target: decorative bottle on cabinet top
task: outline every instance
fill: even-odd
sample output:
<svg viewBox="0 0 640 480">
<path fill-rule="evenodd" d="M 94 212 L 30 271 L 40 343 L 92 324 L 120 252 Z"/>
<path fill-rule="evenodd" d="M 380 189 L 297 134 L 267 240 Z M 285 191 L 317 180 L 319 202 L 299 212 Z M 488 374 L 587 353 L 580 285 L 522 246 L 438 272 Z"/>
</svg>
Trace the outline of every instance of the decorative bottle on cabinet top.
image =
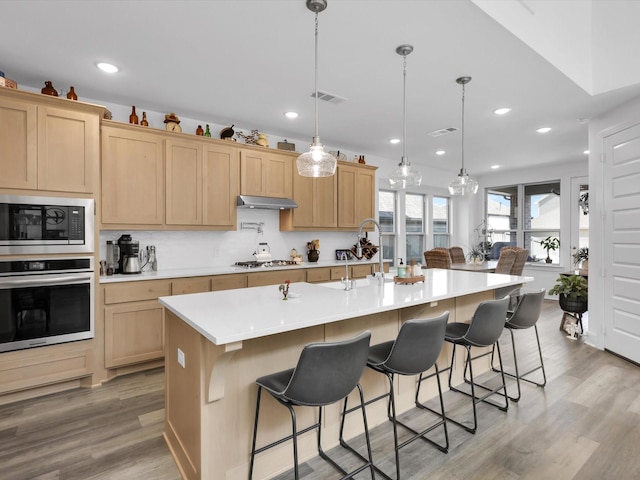
<svg viewBox="0 0 640 480">
<path fill-rule="evenodd" d="M 148 126 L 149 124 L 147 120 L 146 114 L 147 113 L 143 111 L 143 114 L 142 119 L 140 123 L 140 125 L 144 126 Z"/>
<path fill-rule="evenodd" d="M 52 81 L 45 81 L 45 87 L 42 88 L 41 93 L 44 94 L 58 97 L 58 93 L 52 84 Z"/>
<path fill-rule="evenodd" d="M 67 94 L 67 99 L 73 100 L 77 100 L 78 98 L 76 92 L 75 94 L 74 86 L 70 86 L 70 89 L 68 93 Z"/>
<path fill-rule="evenodd" d="M 129 123 L 138 125 L 139 121 L 138 117 L 136 113 L 136 107 L 134 106 L 132 106 L 132 111 L 129 118 Z"/>
<path fill-rule="evenodd" d="M 204 134 L 205 137 L 211 137 L 211 134 L 209 124 L 206 124 L 206 128 Z"/>
</svg>

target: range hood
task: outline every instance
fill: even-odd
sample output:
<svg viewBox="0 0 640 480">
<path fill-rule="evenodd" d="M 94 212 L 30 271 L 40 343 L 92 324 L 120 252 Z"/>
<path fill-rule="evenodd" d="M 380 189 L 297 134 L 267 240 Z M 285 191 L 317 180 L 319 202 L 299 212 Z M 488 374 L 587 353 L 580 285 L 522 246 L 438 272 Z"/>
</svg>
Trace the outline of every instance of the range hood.
<svg viewBox="0 0 640 480">
<path fill-rule="evenodd" d="M 279 210 L 296 208 L 298 207 L 297 203 L 290 199 L 284 198 L 280 198 L 240 195 L 237 198 L 237 206 L 240 208 L 249 208 L 266 209 Z"/>
</svg>

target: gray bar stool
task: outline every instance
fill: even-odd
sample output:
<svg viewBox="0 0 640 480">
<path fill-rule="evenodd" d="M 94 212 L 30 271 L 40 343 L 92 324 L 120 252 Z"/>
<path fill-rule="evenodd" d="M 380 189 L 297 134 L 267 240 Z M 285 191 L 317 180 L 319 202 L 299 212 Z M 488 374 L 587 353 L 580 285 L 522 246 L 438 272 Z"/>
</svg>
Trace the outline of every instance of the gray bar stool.
<svg viewBox="0 0 640 480">
<path fill-rule="evenodd" d="M 447 421 L 452 422 L 470 433 L 475 434 L 478 427 L 476 405 L 481 402 L 492 405 L 506 412 L 508 408 L 508 400 L 504 375 L 502 371 L 502 362 L 500 348 L 498 341 L 505 325 L 509 296 L 500 299 L 481 302 L 476 309 L 470 323 L 453 322 L 446 325 L 445 341 L 453 344 L 451 365 L 442 371 L 449 370 L 448 386 L 450 390 L 469 396 L 472 400 L 473 418 L 473 426 L 468 426 L 447 416 Z M 490 347 L 495 345 L 499 362 L 502 383 L 494 388 L 475 382 L 473 374 L 473 361 L 492 354 L 493 350 L 472 356 L 471 351 L 472 347 Z M 452 376 L 456 350 L 458 346 L 464 347 L 466 351 L 464 374 L 464 382 L 470 385 L 470 393 L 452 385 Z M 487 399 L 494 394 L 503 395 L 505 402 L 503 406 Z M 476 388 L 481 388 L 487 392 L 481 396 L 476 395 Z M 467 379 L 467 370 L 470 374 Z M 499 391 L 504 390 L 504 395 Z"/>
<path fill-rule="evenodd" d="M 441 316 L 429 319 L 415 319 L 406 321 L 402 326 L 396 339 L 369 347 L 367 366 L 372 369 L 385 375 L 389 382 L 389 392 L 367 401 L 365 406 L 382 399 L 388 398 L 388 416 L 393 425 L 396 472 L 396 479 L 400 479 L 400 467 L 399 450 L 419 438 L 435 446 L 444 453 L 448 453 L 449 443 L 439 372 L 436 360 L 442 349 L 449 312 L 445 312 Z M 394 384 L 394 378 L 396 374 L 406 376 L 419 375 L 435 366 L 435 375 L 437 380 L 441 411 L 438 412 L 418 402 L 420 379 L 416 393 L 415 403 L 417 407 L 430 411 L 440 417 L 438 421 L 420 432 L 399 421 L 396 416 Z M 441 426 L 443 427 L 445 442 L 442 446 L 424 435 Z M 397 424 L 412 432 L 413 436 L 399 444 L 398 437 Z M 340 443 L 366 461 L 363 457 L 345 442 L 341 435 Z M 357 406 L 346 410 L 346 401 L 342 421 L 343 426 L 346 414 L 361 408 Z M 388 475 L 374 465 L 375 470 L 385 478 L 390 479 Z"/>
<path fill-rule="evenodd" d="M 520 380 L 526 381 L 543 388 L 546 384 L 546 377 L 537 326 L 537 322 L 541 311 L 545 293 L 545 288 L 538 291 L 519 294 L 519 299 L 513 312 L 508 312 L 506 320 L 505 327 L 510 334 L 513 353 L 515 370 L 515 374 L 503 372 L 503 374 L 516 379 L 517 391 L 517 397 L 509 396 L 512 401 L 518 402 L 521 397 L 521 391 Z M 537 343 L 540 365 L 524 373 L 520 373 L 517 358 L 514 334 L 514 330 L 522 330 L 531 328 L 532 326 L 535 332 Z M 538 370 L 541 370 L 543 382 L 539 382 L 529 379 L 523 378 Z M 500 370 L 494 366 L 494 356 L 492 353 L 491 364 L 494 371 L 499 372 Z"/>
<path fill-rule="evenodd" d="M 258 387 L 249 476 L 252 480 L 255 455 L 289 440 L 293 442 L 294 468 L 295 479 L 299 480 L 299 474 L 297 440 L 298 436 L 313 429 L 317 429 L 317 445 L 319 455 L 344 475 L 343 479 L 347 479 L 368 468 L 371 468 L 371 477 L 375 478 L 373 466 L 367 421 L 364 406 L 364 396 L 359 381 L 367 361 L 367 356 L 371 334 L 368 330 L 353 338 L 338 342 L 314 343 L 304 346 L 296 367 L 261 377 L 256 380 Z M 346 409 L 346 398 L 356 387 L 359 391 L 368 457 L 364 458 L 365 464 L 351 472 L 347 472 L 324 452 L 321 445 L 321 431 L 323 406 L 335 403 L 344 399 Z M 292 434 L 267 445 L 256 449 L 256 443 L 260 406 L 261 393 L 264 388 L 271 396 L 290 411 L 292 425 Z M 300 431 L 297 430 L 294 406 L 319 407 L 318 422 Z"/>
</svg>

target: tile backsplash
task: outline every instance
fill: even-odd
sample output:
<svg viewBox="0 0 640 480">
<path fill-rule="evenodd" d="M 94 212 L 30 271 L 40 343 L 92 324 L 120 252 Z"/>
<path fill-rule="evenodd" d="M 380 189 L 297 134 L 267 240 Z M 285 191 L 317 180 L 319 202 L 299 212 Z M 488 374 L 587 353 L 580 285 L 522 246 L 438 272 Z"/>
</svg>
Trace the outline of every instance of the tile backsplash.
<svg viewBox="0 0 640 480">
<path fill-rule="evenodd" d="M 238 214 L 238 231 L 164 231 L 104 230 L 100 232 L 100 258 L 105 259 L 105 246 L 107 240 L 116 240 L 124 233 L 130 234 L 134 240 L 139 241 L 141 250 L 148 245 L 156 245 L 159 270 L 181 268 L 228 266 L 238 261 L 253 260 L 258 243 L 268 242 L 273 259 L 289 259 L 290 251 L 293 247 L 304 256 L 307 242 L 316 239 L 320 239 L 320 261 L 335 259 L 335 249 L 349 249 L 356 241 L 356 232 L 279 232 L 279 211 L 248 209 L 239 209 Z M 242 222 L 251 223 L 263 222 L 262 233 L 258 233 L 256 229 L 241 229 Z M 378 232 L 369 234 L 374 243 L 378 243 Z"/>
</svg>

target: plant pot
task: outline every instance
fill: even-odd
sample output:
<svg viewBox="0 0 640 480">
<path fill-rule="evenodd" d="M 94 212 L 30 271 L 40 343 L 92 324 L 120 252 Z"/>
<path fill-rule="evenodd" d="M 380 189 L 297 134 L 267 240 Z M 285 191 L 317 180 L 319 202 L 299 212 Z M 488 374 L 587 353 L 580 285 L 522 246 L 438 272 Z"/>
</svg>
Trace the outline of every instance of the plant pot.
<svg viewBox="0 0 640 480">
<path fill-rule="evenodd" d="M 552 259 L 549 257 L 548 256 L 545 260 L 546 263 L 548 264 L 552 263 Z"/>
<path fill-rule="evenodd" d="M 319 250 L 308 250 L 308 261 L 314 263 L 318 261 L 319 257 Z"/>
<path fill-rule="evenodd" d="M 587 311 L 588 307 L 587 300 L 581 298 L 577 298 L 569 297 L 563 294 L 559 294 L 559 304 L 561 308 L 564 312 L 575 313 L 583 313 Z"/>
</svg>

